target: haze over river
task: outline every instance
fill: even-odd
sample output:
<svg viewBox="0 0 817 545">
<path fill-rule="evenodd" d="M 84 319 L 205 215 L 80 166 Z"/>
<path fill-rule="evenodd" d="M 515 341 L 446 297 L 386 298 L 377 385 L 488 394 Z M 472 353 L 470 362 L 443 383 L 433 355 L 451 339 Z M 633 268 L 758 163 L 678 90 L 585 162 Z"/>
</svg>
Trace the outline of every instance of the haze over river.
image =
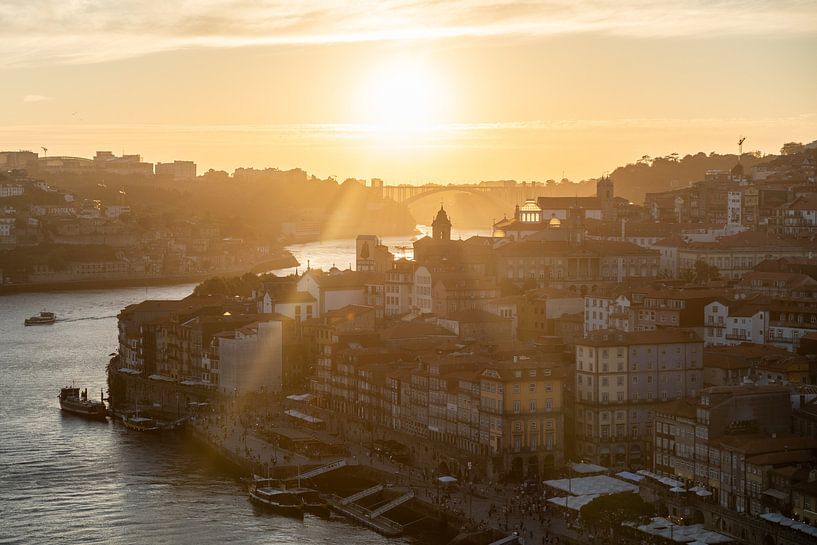
<svg viewBox="0 0 817 545">
<path fill-rule="evenodd" d="M 189 294 L 194 285 L 0 295 L 0 544 L 35 543 L 219 544 L 314 544 L 321 543 L 388 544 L 411 543 L 410 539 L 387 539 L 339 518 L 324 520 L 308 516 L 302 522 L 253 509 L 237 479 L 219 467 L 200 449 L 188 447 L 181 436 L 134 434 L 117 423 L 94 422 L 61 413 L 56 398 L 60 387 L 74 383 L 96 398 L 106 386 L 105 367 L 109 355 L 117 348 L 116 314 L 125 306 L 145 299 L 180 298 Z M 304 266 L 308 257 L 312 267 L 345 267 L 354 262 L 354 240 L 295 245 L 290 249 Z M 49 326 L 23 327 L 23 319 L 45 309 L 58 313 L 58 323 Z M 401 257 L 404 252 L 394 246 L 410 247 L 411 237 L 390 237 L 383 240 Z M 463 239 L 477 232 L 462 232 Z"/>
</svg>

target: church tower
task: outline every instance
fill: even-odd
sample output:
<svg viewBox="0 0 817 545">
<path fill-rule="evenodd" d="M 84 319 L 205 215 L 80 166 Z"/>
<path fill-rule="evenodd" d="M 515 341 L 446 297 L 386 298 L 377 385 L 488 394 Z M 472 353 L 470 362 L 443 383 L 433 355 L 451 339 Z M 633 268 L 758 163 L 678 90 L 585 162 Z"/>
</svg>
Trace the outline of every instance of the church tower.
<svg viewBox="0 0 817 545">
<path fill-rule="evenodd" d="M 601 206 L 603 219 L 609 221 L 615 219 L 613 216 L 614 212 L 614 188 L 613 183 L 609 176 L 603 176 L 597 183 L 597 188 L 596 195 Z"/>
<path fill-rule="evenodd" d="M 432 235 L 434 240 L 451 240 L 451 229 L 452 225 L 450 220 L 442 205 L 441 207 L 432 223 Z"/>
</svg>

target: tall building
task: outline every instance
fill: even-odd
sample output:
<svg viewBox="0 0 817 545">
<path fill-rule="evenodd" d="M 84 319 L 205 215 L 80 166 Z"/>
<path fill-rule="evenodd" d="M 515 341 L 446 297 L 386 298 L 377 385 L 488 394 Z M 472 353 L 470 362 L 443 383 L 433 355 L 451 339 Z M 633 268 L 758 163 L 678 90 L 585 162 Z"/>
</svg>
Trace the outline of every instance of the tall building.
<svg viewBox="0 0 817 545">
<path fill-rule="evenodd" d="M 585 339 L 576 342 L 575 435 L 577 456 L 605 466 L 636 468 L 650 465 L 652 432 L 655 408 L 658 403 L 694 395 L 703 383 L 703 343 L 693 332 L 673 330 L 625 333 L 620 331 L 607 330 L 591 332 Z"/>
<path fill-rule="evenodd" d="M 155 172 L 156 176 L 176 180 L 191 180 L 196 178 L 197 172 L 197 166 L 195 162 L 191 161 L 184 161 L 176 160 L 172 163 L 157 163 L 155 167 Z"/>
</svg>

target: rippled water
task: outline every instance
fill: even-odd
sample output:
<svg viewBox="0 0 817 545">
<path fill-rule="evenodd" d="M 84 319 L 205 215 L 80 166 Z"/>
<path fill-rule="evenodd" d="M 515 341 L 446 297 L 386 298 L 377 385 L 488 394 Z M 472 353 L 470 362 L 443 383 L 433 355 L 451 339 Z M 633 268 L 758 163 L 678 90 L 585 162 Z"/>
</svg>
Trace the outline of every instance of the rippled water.
<svg viewBox="0 0 817 545">
<path fill-rule="evenodd" d="M 182 298 L 191 292 L 193 285 L 164 287 L 25 294 L 0 296 L 0 543 L 56 543 L 200 544 L 215 543 L 250 544 L 270 543 L 291 544 L 339 543 L 358 544 L 410 543 L 407 539 L 390 540 L 341 519 L 324 520 L 307 516 L 303 522 L 257 511 L 250 505 L 240 484 L 203 451 L 187 446 L 183 437 L 133 433 L 114 423 L 89 421 L 60 412 L 56 397 L 60 387 L 74 383 L 96 397 L 106 385 L 105 367 L 109 354 L 116 349 L 116 315 L 124 306 L 149 298 Z M 307 255 L 315 268 L 354 260 L 354 240 L 297 245 L 291 249 L 305 265 Z M 23 319 L 45 309 L 56 312 L 60 321 L 50 326 L 23 327 Z M 412 237 L 392 237 L 384 241 L 392 247 L 410 245 Z"/>
<path fill-rule="evenodd" d="M 182 544 L 339 543 L 381 544 L 394 542 L 341 519 L 323 520 L 307 516 L 302 522 L 254 510 L 239 483 L 199 450 L 187 447 L 182 438 L 133 433 L 116 424 L 90 421 L 60 413 L 56 396 L 60 387 L 74 381 L 77 386 L 88 387 L 91 396 L 105 386 L 105 357 L 115 348 L 117 311 L 126 305 L 146 298 L 182 297 L 191 291 L 189 286 L 142 289 L 23 294 L 0 297 L 0 543 L 75 543 Z M 45 308 L 55 311 L 61 320 L 52 326 L 23 327 L 23 319 Z"/>
</svg>

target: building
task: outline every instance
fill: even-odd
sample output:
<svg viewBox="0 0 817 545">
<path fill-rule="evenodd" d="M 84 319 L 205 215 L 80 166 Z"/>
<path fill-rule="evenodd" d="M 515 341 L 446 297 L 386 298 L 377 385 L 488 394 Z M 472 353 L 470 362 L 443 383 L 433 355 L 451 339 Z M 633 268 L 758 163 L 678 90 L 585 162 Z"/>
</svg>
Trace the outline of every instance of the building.
<svg viewBox="0 0 817 545">
<path fill-rule="evenodd" d="M 385 272 L 384 297 L 384 313 L 386 317 L 391 317 L 406 314 L 411 311 L 413 304 L 414 275 L 416 267 L 415 262 L 404 259 L 400 259 L 392 263 L 391 269 Z"/>
<path fill-rule="evenodd" d="M 184 161 L 176 160 L 172 163 L 157 163 L 155 166 L 155 172 L 156 176 L 173 180 L 194 180 L 197 175 L 197 166 L 195 162 L 191 161 Z"/>
<path fill-rule="evenodd" d="M 686 272 L 694 273 L 696 264 L 699 260 L 718 269 L 721 278 L 738 280 L 764 260 L 786 257 L 806 257 L 810 252 L 807 244 L 788 239 L 781 239 L 771 234 L 748 231 L 734 235 L 721 237 L 713 242 L 691 242 L 677 246 L 679 273 L 681 276 Z"/>
<path fill-rule="evenodd" d="M 559 335 L 556 328 L 559 321 L 566 315 L 573 315 L 583 310 L 583 300 L 580 295 L 565 289 L 549 288 L 540 288 L 525 292 L 520 298 L 518 309 L 518 336 L 520 340 L 535 340 L 543 336 Z"/>
<path fill-rule="evenodd" d="M 284 383 L 283 378 L 283 325 L 281 320 L 271 320 L 254 322 L 243 327 L 218 334 L 218 387 L 221 392 L 238 394 L 250 392 L 281 392 Z"/>
<path fill-rule="evenodd" d="M 355 270 L 360 271 L 384 273 L 391 270 L 394 257 L 387 246 L 383 245 L 378 237 L 374 235 L 359 235 L 356 239 L 356 263 Z"/>
<path fill-rule="evenodd" d="M 562 465 L 564 461 L 564 416 L 562 388 L 564 378 L 563 367 L 559 362 L 544 362 L 526 358 L 514 357 L 512 361 L 499 364 L 487 365 L 479 374 L 479 386 L 480 442 L 487 446 L 492 460 L 495 474 L 509 473 L 517 478 L 535 478 Z"/>
<path fill-rule="evenodd" d="M 817 440 L 790 435 L 791 415 L 790 389 L 783 386 L 743 386 L 712 387 L 701 390 L 695 400 L 686 400 L 666 404 L 657 409 L 654 437 L 654 471 L 682 478 L 688 483 L 695 483 L 713 493 L 714 500 L 722 507 L 739 512 L 761 513 L 765 510 L 763 498 L 763 483 L 757 468 L 776 465 L 768 456 L 776 453 L 817 452 Z"/>
<path fill-rule="evenodd" d="M 775 215 L 769 222 L 769 231 L 781 236 L 800 238 L 813 238 L 817 233 L 817 192 L 796 197 L 792 202 L 786 203 L 775 209 Z"/>
<path fill-rule="evenodd" d="M 582 294 L 596 292 L 606 284 L 620 283 L 628 279 L 652 280 L 658 275 L 659 255 L 658 251 L 642 248 L 632 243 L 590 240 L 573 242 L 569 241 L 542 241 L 529 239 L 511 242 L 500 246 L 495 250 L 497 278 L 506 279 L 520 285 L 531 282 L 535 287 L 551 287 L 564 288 Z"/>
<path fill-rule="evenodd" d="M 705 341 L 708 346 L 733 345 L 746 342 L 783 348 L 792 352 L 796 352 L 803 337 L 812 332 L 817 331 L 817 301 L 811 299 L 801 300 L 797 298 L 789 299 L 758 296 L 750 298 L 734 300 L 723 298 L 719 298 L 705 306 Z"/>
<path fill-rule="evenodd" d="M 673 330 L 625 333 L 611 330 L 590 332 L 586 338 L 576 341 L 575 428 L 576 453 L 583 458 L 606 467 L 628 468 L 649 466 L 652 452 L 651 441 L 656 404 L 695 395 L 703 384 L 703 343 L 692 331 Z"/>
</svg>

